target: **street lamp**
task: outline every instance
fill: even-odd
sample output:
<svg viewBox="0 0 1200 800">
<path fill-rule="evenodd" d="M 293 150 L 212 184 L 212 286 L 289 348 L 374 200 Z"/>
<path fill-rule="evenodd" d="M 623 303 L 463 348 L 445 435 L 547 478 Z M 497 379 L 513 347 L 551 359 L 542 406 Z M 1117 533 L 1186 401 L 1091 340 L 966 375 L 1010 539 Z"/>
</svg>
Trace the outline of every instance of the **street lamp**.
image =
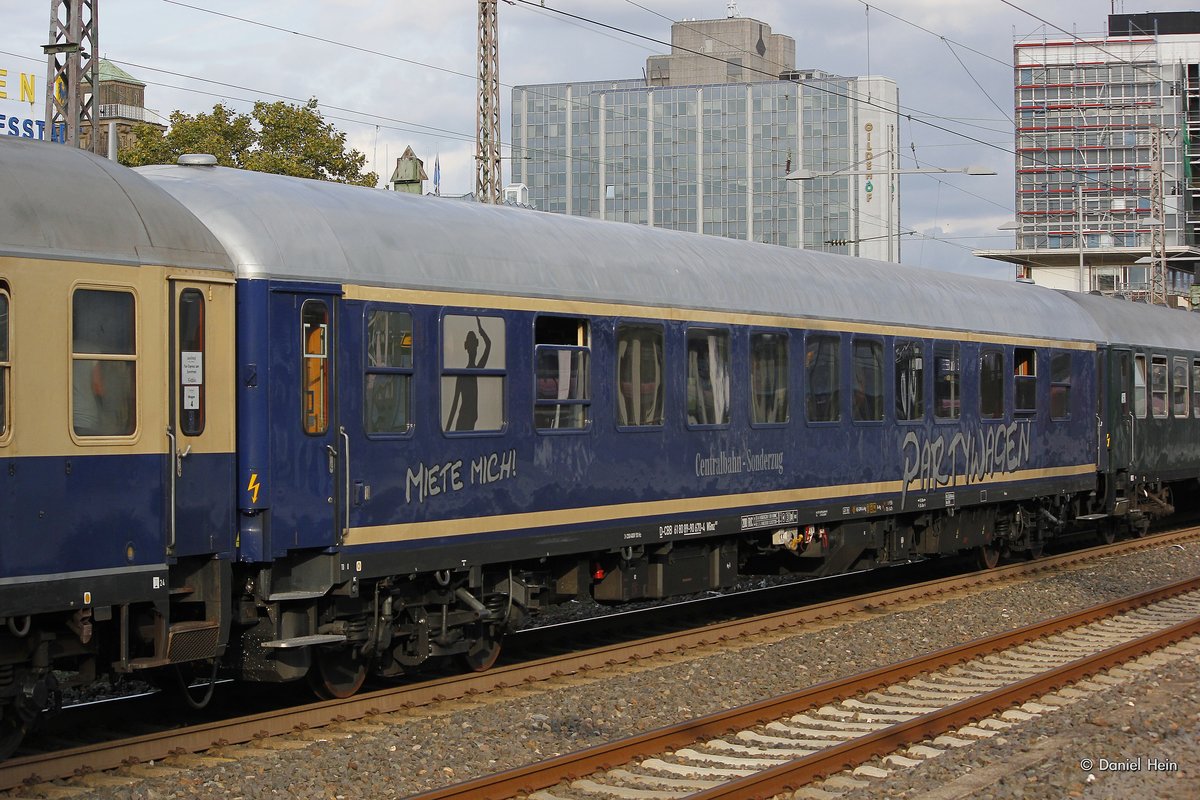
<svg viewBox="0 0 1200 800">
<path fill-rule="evenodd" d="M 968 166 L 959 168 L 917 168 L 884 170 L 885 174 L 893 175 L 916 174 L 964 174 L 976 176 L 988 176 L 997 174 L 994 170 L 980 166 Z M 869 175 L 877 171 L 855 170 L 813 171 L 805 169 L 798 169 L 785 176 L 787 180 L 809 180 L 820 178 Z"/>
<path fill-rule="evenodd" d="M 892 203 L 891 192 L 895 176 L 909 174 L 963 174 L 975 176 L 997 175 L 995 171 L 986 167 L 973 165 L 959 168 L 949 168 L 931 167 L 898 169 L 890 166 L 889 160 L 889 167 L 882 170 L 866 170 L 859 168 L 828 171 L 814 171 L 802 168 L 785 175 L 786 180 L 808 181 L 822 178 L 873 175 L 880 172 L 889 176 L 885 223 L 888 240 L 888 260 L 891 261 L 893 256 L 892 248 L 894 237 L 892 233 Z"/>
</svg>

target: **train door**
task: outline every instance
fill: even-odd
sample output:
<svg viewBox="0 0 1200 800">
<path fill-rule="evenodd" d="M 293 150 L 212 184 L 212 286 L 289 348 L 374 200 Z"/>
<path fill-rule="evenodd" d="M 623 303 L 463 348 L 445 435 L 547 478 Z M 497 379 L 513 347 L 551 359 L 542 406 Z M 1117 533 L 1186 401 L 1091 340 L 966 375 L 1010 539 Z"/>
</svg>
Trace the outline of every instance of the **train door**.
<svg viewBox="0 0 1200 800">
<path fill-rule="evenodd" d="M 1135 432 L 1134 428 L 1135 382 L 1133 353 L 1127 349 L 1112 348 L 1110 357 L 1108 406 L 1109 430 L 1111 436 L 1109 470 L 1114 473 L 1128 473 L 1132 463 Z M 1144 379 L 1142 385 L 1142 400 L 1144 404 Z"/>
<path fill-rule="evenodd" d="M 271 424 L 273 490 L 272 495 L 272 545 L 277 555 L 291 548 L 329 547 L 340 542 L 345 523 L 346 433 L 339 425 L 337 379 L 339 367 L 336 355 L 338 349 L 337 294 L 286 290 L 273 292 L 270 333 L 272 357 Z"/>
<path fill-rule="evenodd" d="M 230 279 L 170 279 L 170 384 L 167 433 L 170 500 L 167 537 L 168 553 L 176 557 L 225 551 L 231 548 L 234 525 L 234 475 L 235 407 L 234 384 L 234 285 Z"/>
</svg>

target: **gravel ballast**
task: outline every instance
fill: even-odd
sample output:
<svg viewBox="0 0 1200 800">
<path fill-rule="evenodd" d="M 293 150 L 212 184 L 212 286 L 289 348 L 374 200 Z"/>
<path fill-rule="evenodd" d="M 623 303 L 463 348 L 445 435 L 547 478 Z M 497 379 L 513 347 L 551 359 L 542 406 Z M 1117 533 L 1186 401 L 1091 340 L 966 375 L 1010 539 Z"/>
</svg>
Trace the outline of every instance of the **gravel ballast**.
<svg viewBox="0 0 1200 800">
<path fill-rule="evenodd" d="M 401 797 L 708 714 L 1028 624 L 1200 574 L 1200 544 L 1167 546 L 1099 561 L 1069 571 L 952 600 L 889 613 L 856 616 L 846 622 L 742 645 L 672 656 L 651 667 L 621 667 L 592 673 L 588 678 L 506 690 L 497 695 L 308 732 L 307 741 L 273 741 L 208 754 L 225 760 L 198 758 L 164 764 L 162 773 L 144 769 L 132 785 L 87 786 L 87 780 L 69 783 L 76 797 L 163 800 L 178 798 L 322 798 Z M 889 779 L 888 794 L 917 797 L 974 770 L 1004 764 L 1023 753 L 1036 753 L 1025 769 L 1006 772 L 977 797 L 1200 797 L 1200 700 L 1196 664 L 1175 661 L 1159 675 L 1153 672 L 975 746 L 946 754 Z M 1179 766 L 1172 772 L 1083 772 L 1081 758 L 1129 759 L 1137 756 L 1162 758 Z M 856 797 L 881 796 L 881 782 Z"/>
</svg>

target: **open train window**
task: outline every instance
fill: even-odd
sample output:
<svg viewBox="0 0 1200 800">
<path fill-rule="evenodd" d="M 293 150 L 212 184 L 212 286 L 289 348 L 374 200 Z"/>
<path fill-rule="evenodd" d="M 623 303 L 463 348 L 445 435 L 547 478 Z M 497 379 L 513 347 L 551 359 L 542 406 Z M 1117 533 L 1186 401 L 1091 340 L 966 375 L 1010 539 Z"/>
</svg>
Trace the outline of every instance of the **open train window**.
<svg viewBox="0 0 1200 800">
<path fill-rule="evenodd" d="M 1200 359 L 1193 359 L 1191 366 L 1191 383 L 1192 405 L 1192 415 L 1196 418 L 1200 418 Z"/>
<path fill-rule="evenodd" d="M 306 300 L 301 307 L 302 357 L 302 384 L 301 391 L 303 428 L 307 435 L 320 435 L 328 432 L 330 407 L 329 308 L 324 301 Z"/>
<path fill-rule="evenodd" d="M 918 341 L 896 341 L 895 346 L 895 392 L 896 418 L 900 421 L 911 421 L 924 419 L 924 344 Z"/>
<path fill-rule="evenodd" d="M 1004 415 L 1004 364 L 1003 353 L 998 350 L 987 349 L 980 353 L 980 376 L 979 383 L 980 415 L 981 419 L 1001 419 Z"/>
<path fill-rule="evenodd" d="M 960 355 L 960 347 L 958 343 L 939 342 L 934 345 L 934 389 L 933 394 L 935 418 L 947 420 L 958 419 L 961 414 L 961 399 L 960 378 L 961 374 Z"/>
<path fill-rule="evenodd" d="M 1137 354 L 1134 358 L 1133 393 L 1134 404 L 1133 411 L 1135 419 L 1144 419 L 1147 415 L 1147 367 L 1145 355 Z"/>
<path fill-rule="evenodd" d="M 0 444 L 4 443 L 10 438 L 11 424 L 11 401 L 9 397 L 11 382 L 11 302 L 7 284 L 0 282 Z"/>
<path fill-rule="evenodd" d="M 1037 399 L 1037 366 L 1036 349 L 1018 347 L 1014 349 L 1013 365 L 1014 387 L 1014 413 L 1018 415 L 1032 415 L 1036 413 Z"/>
<path fill-rule="evenodd" d="M 586 319 L 551 316 L 538 316 L 535 321 L 534 337 L 535 387 L 534 415 L 535 427 L 540 430 L 577 430 L 586 427 L 590 420 L 590 334 L 589 323 Z"/>
<path fill-rule="evenodd" d="M 1067 353 L 1056 353 L 1051 356 L 1050 365 L 1050 417 L 1054 420 L 1061 420 L 1070 418 L 1071 372 L 1071 356 Z"/>
<path fill-rule="evenodd" d="M 1151 361 L 1150 387 L 1152 415 L 1156 418 L 1166 418 L 1168 414 L 1168 368 L 1166 356 L 1154 355 Z"/>
<path fill-rule="evenodd" d="M 205 425 L 205 387 L 204 372 L 205 350 L 205 302 L 203 293 L 193 287 L 181 291 L 178 302 L 178 350 L 180 359 L 179 408 L 179 426 L 182 433 L 188 436 L 198 436 L 203 432 Z"/>
<path fill-rule="evenodd" d="M 721 329 L 692 328 L 687 331 L 687 419 L 690 426 L 727 425 L 730 420 L 730 354 L 729 331 Z"/>
<path fill-rule="evenodd" d="M 448 314 L 442 320 L 441 418 L 443 432 L 496 432 L 502 430 L 505 424 L 506 338 L 505 319 L 496 316 Z"/>
<path fill-rule="evenodd" d="M 853 392 L 852 397 L 852 419 L 856 421 L 881 421 L 884 417 L 884 387 L 883 350 L 882 343 L 873 340 L 855 339 L 852 345 Z"/>
<path fill-rule="evenodd" d="M 781 424 L 789 421 L 788 383 L 788 335 L 784 333 L 773 333 L 764 332 L 750 334 L 750 364 L 751 420 L 753 424 Z"/>
<path fill-rule="evenodd" d="M 1172 360 L 1171 383 L 1171 394 L 1172 416 L 1181 419 L 1189 416 L 1189 377 L 1188 360 L 1184 357 L 1176 357 Z"/>
<path fill-rule="evenodd" d="M 406 434 L 412 429 L 413 329 L 412 315 L 407 312 L 372 307 L 366 314 L 364 412 L 364 429 L 367 434 Z"/>
<path fill-rule="evenodd" d="M 136 385 L 137 360 L 135 316 L 136 304 L 133 292 L 120 290 L 79 288 L 72 295 L 72 398 L 71 403 L 72 429 L 76 437 L 131 436 L 137 428 Z"/>
<path fill-rule="evenodd" d="M 664 408 L 664 333 L 661 325 L 645 324 L 620 324 L 617 329 L 617 364 L 616 375 L 617 421 L 620 426 L 648 427 L 662 425 Z"/>
<path fill-rule="evenodd" d="M 837 336 L 819 335 L 811 335 L 807 338 L 805 356 L 806 388 L 806 407 L 807 417 L 810 422 L 836 422 L 840 420 L 840 340 Z"/>
</svg>

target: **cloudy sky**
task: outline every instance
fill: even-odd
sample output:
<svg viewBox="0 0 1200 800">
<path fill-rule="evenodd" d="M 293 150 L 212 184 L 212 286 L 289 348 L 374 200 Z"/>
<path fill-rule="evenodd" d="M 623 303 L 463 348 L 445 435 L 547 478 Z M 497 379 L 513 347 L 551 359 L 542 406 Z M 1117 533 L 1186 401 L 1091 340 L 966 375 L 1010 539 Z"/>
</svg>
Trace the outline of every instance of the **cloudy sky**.
<svg viewBox="0 0 1200 800">
<path fill-rule="evenodd" d="M 411 145 L 430 170 L 435 154 L 440 157 L 443 194 L 473 190 L 476 30 L 476 0 L 374 2 L 357 0 L 98 0 L 101 53 L 147 84 L 146 105 L 165 117 L 173 110 L 201 113 L 220 101 L 243 113 L 258 99 L 319 100 L 324 114 L 384 178 L 404 148 Z M 797 65 L 849 76 L 876 74 L 894 78 L 901 92 L 901 167 L 982 165 L 997 171 L 994 177 L 908 175 L 901 178 L 902 220 L 904 262 L 1011 279 L 1011 268 L 971 257 L 971 248 L 1011 247 L 1013 235 L 996 229 L 1013 217 L 1012 88 L 1011 56 L 1014 37 L 1062 38 L 1063 30 L 1083 35 L 1104 33 L 1108 13 L 1189 10 L 1193 4 L 1169 0 L 1143 5 L 1141 0 L 899 0 L 739 0 L 738 11 L 796 39 Z M 612 29 L 669 42 L 671 20 L 726 17 L 726 0 L 503 0 L 499 7 L 503 138 L 508 142 L 512 85 L 639 77 L 648 55 L 667 52 L 666 46 Z M 6 70 L 0 114 L 38 119 L 44 113 L 18 101 L 19 73 L 36 74 L 40 97 L 46 68 L 41 46 L 48 41 L 50 3 L 46 0 L 0 0 L 0 70 Z"/>
</svg>

